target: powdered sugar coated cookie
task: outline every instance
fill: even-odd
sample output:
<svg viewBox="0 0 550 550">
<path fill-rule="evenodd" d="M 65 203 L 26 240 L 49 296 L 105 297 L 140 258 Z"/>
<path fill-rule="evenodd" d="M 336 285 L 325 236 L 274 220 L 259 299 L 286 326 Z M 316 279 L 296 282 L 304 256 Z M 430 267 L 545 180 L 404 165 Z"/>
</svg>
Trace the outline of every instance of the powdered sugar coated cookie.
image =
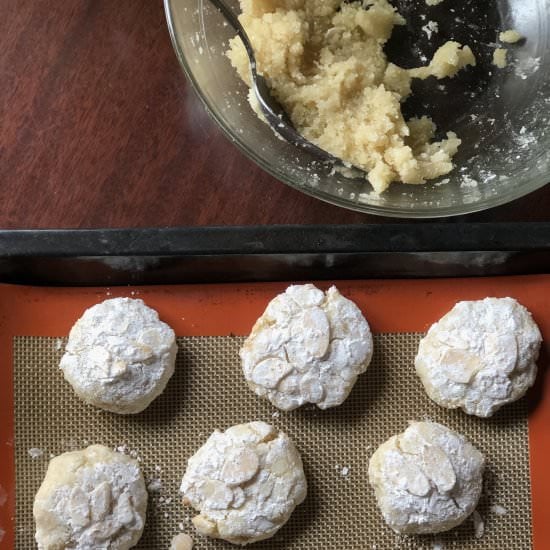
<svg viewBox="0 0 550 550">
<path fill-rule="evenodd" d="M 378 448 L 371 458 L 369 465 L 369 480 L 375 491 L 377 502 L 386 522 L 394 531 L 404 534 L 422 534 L 446 531 L 462 523 L 475 509 L 482 490 L 482 478 L 485 462 L 483 455 L 462 436 L 437 423 L 429 422 L 414 422 L 401 434 L 392 437 Z"/>
<path fill-rule="evenodd" d="M 339 405 L 347 398 L 359 374 L 365 371 L 371 361 L 373 350 L 373 341 L 369 326 L 358 307 L 351 301 L 343 297 L 334 286 L 325 293 L 311 284 L 292 286 L 272 300 L 262 316 L 258 319 L 240 352 L 245 379 L 256 394 L 270 400 L 273 405 L 284 410 L 291 410 L 307 403 L 313 403 L 323 409 Z"/>
<path fill-rule="evenodd" d="M 134 546 L 140 538 L 144 527 L 147 504 L 147 494 L 143 477 L 137 461 L 100 445 L 94 445 L 82 450 L 65 453 L 52 459 L 42 484 L 36 495 L 33 512 L 36 524 L 36 541 L 40 550 L 57 550 L 63 548 L 78 550 L 96 550 L 102 548 L 125 550 Z"/>
<path fill-rule="evenodd" d="M 191 520 L 199 532 L 208 536 L 243 545 L 271 537 L 286 523 L 295 507 L 305 499 L 307 486 L 300 456 L 291 440 L 283 433 L 264 422 L 251 422 L 231 427 L 224 432 L 215 431 L 206 442 L 190 459 L 180 489 L 184 496 L 184 503 L 190 505 L 201 513 Z"/>
<path fill-rule="evenodd" d="M 91 404 L 116 413 L 138 413 L 147 407 L 164 389 L 174 370 L 177 348 L 174 331 L 165 323 L 159 320 L 157 312 L 145 305 L 142 300 L 126 298 L 113 298 L 87 309 L 71 330 L 65 353 L 61 360 L 60 365 L 65 377 L 80 398 Z"/>
<path fill-rule="evenodd" d="M 479 301 L 465 301 L 457 303 L 444 317 L 430 328 L 425 338 L 421 340 L 415 362 L 416 370 L 429 397 L 441 406 L 449 408 L 462 408 L 466 413 L 483 417 L 489 417 L 502 406 L 520 398 L 535 381 L 537 370 L 536 364 L 542 339 L 538 328 L 527 309 L 512 298 L 487 298 Z"/>
</svg>

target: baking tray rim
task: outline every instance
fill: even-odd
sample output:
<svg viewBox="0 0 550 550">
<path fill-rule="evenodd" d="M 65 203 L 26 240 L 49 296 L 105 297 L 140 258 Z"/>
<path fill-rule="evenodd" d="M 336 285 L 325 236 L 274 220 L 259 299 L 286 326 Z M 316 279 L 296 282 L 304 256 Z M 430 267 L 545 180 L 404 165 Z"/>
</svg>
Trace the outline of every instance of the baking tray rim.
<svg viewBox="0 0 550 550">
<path fill-rule="evenodd" d="M 132 284 L 160 284 L 328 279 L 463 277 L 534 274 L 550 272 L 550 223 L 454 223 L 346 225 L 315 225 L 227 226 L 121 229 L 80 229 L 0 230 L 0 283 L 81 286 L 106 286 Z"/>
</svg>

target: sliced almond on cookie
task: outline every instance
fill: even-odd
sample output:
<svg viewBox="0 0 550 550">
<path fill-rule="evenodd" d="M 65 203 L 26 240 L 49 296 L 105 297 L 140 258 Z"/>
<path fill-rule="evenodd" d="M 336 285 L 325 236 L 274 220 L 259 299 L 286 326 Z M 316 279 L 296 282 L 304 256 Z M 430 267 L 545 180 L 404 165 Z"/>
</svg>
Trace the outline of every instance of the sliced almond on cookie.
<svg viewBox="0 0 550 550">
<path fill-rule="evenodd" d="M 201 490 L 203 497 L 207 501 L 210 508 L 220 510 L 227 509 L 233 500 L 233 492 L 226 484 L 221 481 L 215 480 L 208 480 L 202 485 Z"/>
<path fill-rule="evenodd" d="M 468 384 L 482 367 L 480 359 L 475 355 L 465 350 L 447 349 L 443 354 L 440 361 L 441 366 L 445 368 L 445 372 L 452 381 L 460 383 Z"/>
<path fill-rule="evenodd" d="M 305 310 L 302 317 L 302 328 L 304 336 L 304 345 L 308 353 L 315 358 L 320 358 L 324 356 L 328 350 L 330 342 L 330 326 L 327 316 L 323 310 L 317 307 L 313 307 Z"/>
<path fill-rule="evenodd" d="M 442 448 L 436 445 L 430 445 L 424 448 L 422 456 L 423 460 L 424 472 L 434 483 L 438 487 L 439 492 L 444 493 L 452 490 L 456 483 L 456 475 L 453 467 L 448 457 Z"/>
<path fill-rule="evenodd" d="M 286 293 L 293 300 L 302 307 L 320 306 L 325 299 L 323 291 L 310 284 L 303 285 L 293 285 L 287 288 Z"/>
<path fill-rule="evenodd" d="M 107 515 L 111 508 L 111 487 L 109 483 L 103 482 L 93 490 L 90 496 L 90 507 L 92 520 L 95 522 L 103 520 Z"/>
<path fill-rule="evenodd" d="M 234 485 L 239 485 L 248 481 L 254 477 L 258 470 L 259 466 L 259 459 L 256 453 L 250 448 L 243 447 L 239 448 L 231 449 L 227 453 L 221 473 L 222 478 L 227 484 Z"/>
<path fill-rule="evenodd" d="M 276 388 L 280 381 L 293 370 L 290 364 L 282 359 L 278 358 L 267 358 L 256 365 L 252 372 L 251 381 L 258 385 L 270 389 Z"/>
<path fill-rule="evenodd" d="M 300 382 L 300 392 L 305 399 L 311 403 L 319 403 L 323 399 L 324 393 L 324 389 L 318 378 L 311 376 L 305 376 Z"/>
<path fill-rule="evenodd" d="M 74 487 L 70 494 L 69 507 L 69 511 L 73 528 L 83 528 L 89 525 L 90 521 L 90 509 L 87 496 L 80 487 Z"/>
<path fill-rule="evenodd" d="M 425 496 L 429 493 L 431 488 L 429 480 L 419 468 L 408 460 L 404 460 L 403 463 L 402 475 L 405 477 L 407 490 L 410 493 L 417 496 Z"/>
</svg>

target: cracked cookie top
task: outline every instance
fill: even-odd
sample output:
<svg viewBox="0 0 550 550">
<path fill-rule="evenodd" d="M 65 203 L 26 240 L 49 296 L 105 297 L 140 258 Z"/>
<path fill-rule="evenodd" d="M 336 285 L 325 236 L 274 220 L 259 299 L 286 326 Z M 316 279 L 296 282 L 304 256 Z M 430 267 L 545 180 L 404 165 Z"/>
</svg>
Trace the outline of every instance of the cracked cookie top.
<svg viewBox="0 0 550 550">
<path fill-rule="evenodd" d="M 369 326 L 358 307 L 351 301 L 343 297 L 334 286 L 325 293 L 311 284 L 290 286 L 270 302 L 262 316 L 258 319 L 240 352 L 245 379 L 252 390 L 258 395 L 266 398 L 275 406 L 283 410 L 292 410 L 306 403 L 313 403 L 322 409 L 340 405 L 348 396 L 359 374 L 365 371 L 371 361 L 373 350 L 373 341 Z"/>
<path fill-rule="evenodd" d="M 535 380 L 537 371 L 537 361 L 542 338 L 539 330 L 527 309 L 512 298 L 487 298 L 483 300 L 459 302 L 444 316 L 430 328 L 425 338 L 421 340 L 415 362 L 416 370 L 429 397 L 438 404 L 447 408 L 462 408 L 466 413 L 483 417 L 488 417 L 501 407 L 522 397 Z"/>
<path fill-rule="evenodd" d="M 307 486 L 300 456 L 294 445 L 287 435 L 277 431 L 267 423 L 258 421 L 231 427 L 224 432 L 215 431 L 201 448 L 189 459 L 187 468 L 183 477 L 180 490 L 184 497 L 184 503 L 191 506 L 200 512 L 192 521 L 198 531 L 205 535 L 226 540 L 235 544 L 246 544 L 271 537 L 289 518 L 295 507 L 305 499 Z"/>
<path fill-rule="evenodd" d="M 122 414 L 137 413 L 146 408 L 164 389 L 174 370 L 177 347 L 174 331 L 165 323 L 159 320 L 157 312 L 138 299 L 124 298 L 114 298 L 95 305 L 87 310 L 71 329 L 65 353 L 60 361 L 60 368 L 78 396 L 86 402 L 109 411 Z"/>
<path fill-rule="evenodd" d="M 36 496 L 33 511 L 36 524 L 36 539 L 39 550 L 50 550 L 68 548 L 79 550 L 94 550 L 105 548 L 116 550 L 126 550 L 134 546 L 141 536 L 144 527 L 147 502 L 147 492 L 138 461 L 101 445 L 94 445 L 82 450 L 65 453 L 54 458 L 50 461 L 46 475 Z"/>
<path fill-rule="evenodd" d="M 385 520 L 394 531 L 404 534 L 416 534 L 435 533 L 451 529 L 463 522 L 475 509 L 482 490 L 482 479 L 485 462 L 483 455 L 462 436 L 440 424 L 432 422 L 413 422 L 403 433 L 392 437 L 378 448 L 371 458 L 369 466 L 369 480 L 375 491 L 377 502 Z"/>
</svg>

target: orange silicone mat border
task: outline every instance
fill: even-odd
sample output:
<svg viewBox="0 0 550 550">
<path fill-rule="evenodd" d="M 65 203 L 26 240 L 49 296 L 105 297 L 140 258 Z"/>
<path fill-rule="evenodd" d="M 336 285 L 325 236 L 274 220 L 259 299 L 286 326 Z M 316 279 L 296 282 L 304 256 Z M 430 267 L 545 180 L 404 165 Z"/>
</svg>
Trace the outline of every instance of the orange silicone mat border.
<svg viewBox="0 0 550 550">
<path fill-rule="evenodd" d="M 232 334 L 246 335 L 271 298 L 285 289 L 288 283 L 253 283 L 247 284 L 162 286 L 101 288 L 58 288 L 0 285 L 0 363 L 1 367 L 0 394 L 0 486 L 7 490 L 7 500 L 0 508 L 0 527 L 6 531 L 1 548 L 14 547 L 15 476 L 13 447 L 14 443 L 12 354 L 12 337 L 16 335 L 64 337 L 85 308 L 110 297 L 121 296 L 138 297 L 157 310 L 161 318 L 172 326 L 179 336 L 220 336 Z M 544 336 L 550 334 L 550 275 L 462 279 L 338 281 L 337 286 L 343 294 L 356 302 L 365 314 L 374 332 L 411 332 L 424 331 L 459 300 L 478 299 L 488 296 L 514 296 L 531 311 Z M 550 343 L 545 341 L 539 362 L 540 372 L 536 386 L 529 396 L 534 406 L 529 417 L 529 431 L 532 490 L 533 543 L 536 550 L 547 548 L 550 537 L 550 473 L 547 463 L 550 452 L 550 397 L 539 399 L 550 392 L 550 377 L 546 376 L 548 359 L 550 355 Z M 328 288 L 332 282 L 319 282 L 318 287 Z"/>
</svg>

